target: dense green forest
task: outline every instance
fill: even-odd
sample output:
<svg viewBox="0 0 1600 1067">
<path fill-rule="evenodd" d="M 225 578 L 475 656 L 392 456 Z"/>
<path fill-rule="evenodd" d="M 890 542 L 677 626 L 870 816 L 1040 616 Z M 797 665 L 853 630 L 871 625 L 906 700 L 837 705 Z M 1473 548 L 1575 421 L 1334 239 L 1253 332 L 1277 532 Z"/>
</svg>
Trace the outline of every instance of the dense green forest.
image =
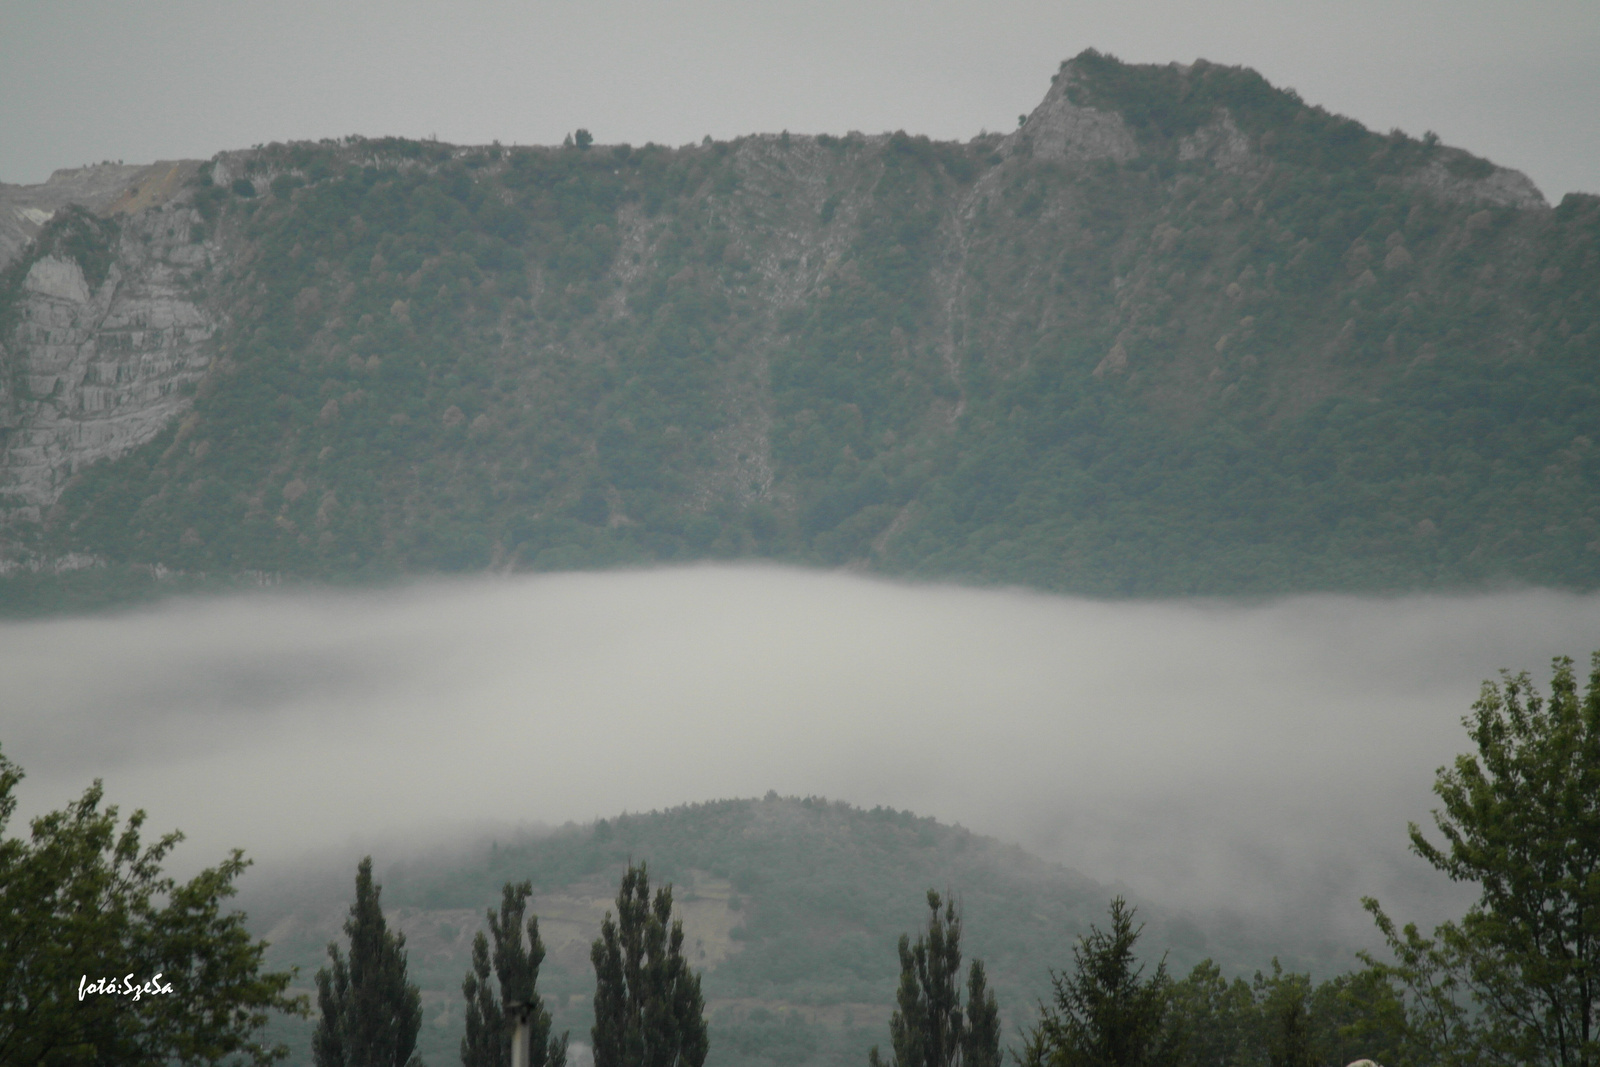
<svg viewBox="0 0 1600 1067">
<path fill-rule="evenodd" d="M 178 279 L 219 325 L 189 413 L 128 455 L 77 470 L 39 522 L 11 521 L 5 551 L 15 562 L 0 599 L 12 613 L 91 603 L 189 583 L 384 580 L 415 573 L 564 569 L 751 558 L 1112 596 L 1428 589 L 1524 582 L 1587 590 L 1600 584 L 1600 397 L 1600 198 L 1572 194 L 1550 209 L 1488 162 L 1426 138 L 1371 132 L 1235 67 L 1132 66 L 1088 52 L 1063 66 L 1043 104 L 1016 133 L 945 144 L 910 135 L 757 136 L 680 148 L 579 143 L 548 149 L 366 139 L 274 145 L 218 156 L 163 210 L 169 235 L 206 247 L 212 266 Z M 46 253 L 77 258 L 90 282 L 136 255 L 130 228 L 65 212 L 5 277 L 0 327 L 16 333 L 28 265 Z M 1083 116 L 1111 123 L 1112 148 L 1060 139 Z M 101 565 L 57 577 L 47 562 L 73 554 Z"/>
</svg>

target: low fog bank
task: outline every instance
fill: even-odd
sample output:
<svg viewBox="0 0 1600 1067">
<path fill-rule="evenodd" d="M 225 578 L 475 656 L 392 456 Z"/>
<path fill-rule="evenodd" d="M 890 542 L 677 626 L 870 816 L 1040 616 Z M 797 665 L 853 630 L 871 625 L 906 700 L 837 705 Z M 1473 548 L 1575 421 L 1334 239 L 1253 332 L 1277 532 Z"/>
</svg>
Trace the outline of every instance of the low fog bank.
<svg viewBox="0 0 1600 1067">
<path fill-rule="evenodd" d="M 27 772 L 19 817 L 61 806 L 100 776 L 111 802 L 148 809 L 153 832 L 180 826 L 188 836 L 175 865 L 190 870 L 243 846 L 264 868 L 308 855 L 455 842 L 524 823 L 551 824 L 771 791 L 909 809 L 1000 836 L 1153 901 L 1196 913 L 1231 910 L 1253 921 L 1343 941 L 1371 939 L 1356 898 L 1375 893 L 1398 915 L 1437 918 L 1463 899 L 1405 851 L 1406 822 L 1429 820 L 1433 771 L 1469 744 L 1459 720 L 1498 668 L 1529 669 L 1544 686 L 1552 655 L 1583 657 L 1600 642 L 1600 598 L 1533 592 L 1401 599 L 1301 598 L 1265 604 L 1092 602 L 1015 592 L 920 586 L 767 568 L 734 567 L 464 582 L 367 595 L 261 595 L 176 604 L 137 614 L 0 626 L 0 744 Z"/>
</svg>

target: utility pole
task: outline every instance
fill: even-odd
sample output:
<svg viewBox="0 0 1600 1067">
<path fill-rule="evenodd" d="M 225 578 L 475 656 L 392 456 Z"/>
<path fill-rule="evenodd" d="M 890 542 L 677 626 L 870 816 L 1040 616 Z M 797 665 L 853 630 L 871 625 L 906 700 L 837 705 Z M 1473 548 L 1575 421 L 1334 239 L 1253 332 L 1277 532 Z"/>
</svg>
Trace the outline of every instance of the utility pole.
<svg viewBox="0 0 1600 1067">
<path fill-rule="evenodd" d="M 529 1023 L 534 1005 L 524 1000 L 506 1003 L 507 1012 L 513 1022 L 513 1029 L 511 1049 L 511 1067 L 530 1067 L 530 1028 Z"/>
</svg>

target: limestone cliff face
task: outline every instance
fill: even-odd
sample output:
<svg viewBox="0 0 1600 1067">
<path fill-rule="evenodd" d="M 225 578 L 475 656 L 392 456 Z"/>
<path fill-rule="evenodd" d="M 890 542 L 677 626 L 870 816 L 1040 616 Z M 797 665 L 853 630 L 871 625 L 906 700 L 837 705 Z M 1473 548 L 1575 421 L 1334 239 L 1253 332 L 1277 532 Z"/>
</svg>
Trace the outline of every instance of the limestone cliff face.
<svg viewBox="0 0 1600 1067">
<path fill-rule="evenodd" d="M 151 439 L 189 404 L 188 396 L 209 362 L 207 344 L 216 324 L 190 295 L 192 280 L 212 267 L 215 250 L 190 239 L 198 217 L 192 209 L 169 204 L 125 217 L 113 244 L 110 264 L 103 277 L 91 283 L 79 261 L 58 253 L 39 256 L 26 270 L 13 319 L 15 324 L 0 359 L 0 503 L 0 519 L 37 521 L 59 496 L 72 472 L 97 460 L 119 456 Z"/>
</svg>

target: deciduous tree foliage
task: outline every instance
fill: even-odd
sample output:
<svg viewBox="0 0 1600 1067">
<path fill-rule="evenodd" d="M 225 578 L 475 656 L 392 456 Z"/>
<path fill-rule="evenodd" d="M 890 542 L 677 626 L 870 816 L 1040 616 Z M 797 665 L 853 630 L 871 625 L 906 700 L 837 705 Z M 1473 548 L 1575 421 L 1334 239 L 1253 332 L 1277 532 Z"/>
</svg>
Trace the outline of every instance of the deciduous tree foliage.
<svg viewBox="0 0 1600 1067">
<path fill-rule="evenodd" d="M 709 1047 L 699 976 L 690 970 L 682 955 L 683 932 L 681 922 L 671 919 L 671 885 L 658 890 L 652 905 L 645 863 L 636 867 L 630 864 L 619 887 L 615 920 L 608 911 L 591 952 L 597 983 L 594 1001 L 595 1023 L 592 1030 L 595 1067 L 702 1067 Z"/>
<path fill-rule="evenodd" d="M 13 1065 L 212 1063 L 228 1058 L 264 1065 L 282 1058 L 288 1049 L 263 1046 L 258 1033 L 273 1011 L 305 1012 L 303 999 L 284 996 L 293 975 L 262 970 L 266 944 L 249 938 L 243 912 L 223 912 L 222 903 L 235 892 L 233 881 L 249 866 L 239 850 L 183 885 L 162 874 L 162 862 L 183 837 L 175 831 L 146 846 L 140 839 L 145 813 L 138 809 L 120 826 L 117 806 L 100 807 L 103 795 L 98 779 L 74 804 L 33 820 L 29 840 L 3 836 L 17 803 L 13 792 L 24 773 L 0 753 L 0 1064 Z M 108 978 L 119 993 L 79 995 L 80 985 Z M 129 984 L 171 986 L 172 992 L 131 995 Z"/>
<path fill-rule="evenodd" d="M 1379 968 L 1409 989 L 1412 1038 L 1421 1059 L 1579 1067 L 1600 1065 L 1600 746 L 1600 652 L 1595 653 L 1586 689 L 1580 696 L 1569 658 L 1555 659 L 1549 699 L 1542 697 L 1525 672 L 1488 683 L 1464 723 L 1477 749 L 1439 770 L 1434 788 L 1443 805 L 1433 816 L 1445 843 L 1435 846 L 1414 823 L 1409 829 L 1413 850 L 1453 880 L 1478 884 L 1482 895 L 1459 922 L 1444 923 L 1427 939 L 1412 924 L 1399 931 L 1373 898 L 1365 899 L 1397 960 Z"/>
<path fill-rule="evenodd" d="M 1163 960 L 1147 980 L 1132 951 L 1143 927 L 1133 925 L 1134 910 L 1119 895 L 1110 904 L 1111 929 L 1104 933 L 1096 927 L 1074 947 L 1075 970 L 1071 975 L 1052 972 L 1053 1004 L 1041 1004 L 1039 1022 L 1031 1029 L 1021 1058 L 1025 1067 L 1135 1067 L 1168 1062 L 1173 1055 L 1165 1022 L 1171 984 Z"/>
<path fill-rule="evenodd" d="M 327 947 L 332 967 L 320 969 L 316 977 L 321 1018 L 313 1037 L 313 1055 L 317 1067 L 422 1067 L 414 1051 L 422 1016 L 419 987 L 408 981 L 404 933 L 389 933 L 380 905 L 381 888 L 372 882 L 370 855 L 359 862 L 355 898 L 343 929 L 350 941 L 347 960 L 334 942 Z"/>
<path fill-rule="evenodd" d="M 1240 977 L 1228 982 L 1214 962 L 1203 960 L 1185 978 L 1172 982 L 1165 1014 L 1163 1045 L 1169 1062 L 1186 1067 L 1274 1067 L 1343 1064 L 1369 1058 L 1390 1067 L 1410 1067 L 1405 1053 L 1403 1005 L 1388 979 L 1371 969 L 1340 975 L 1315 985 L 1308 974 L 1286 972 L 1275 958 L 1269 973 L 1256 972 L 1252 983 Z"/>
<path fill-rule="evenodd" d="M 998 1006 L 994 994 L 988 990 L 982 961 L 974 960 L 969 969 L 965 1009 L 959 989 L 961 919 L 953 900 L 944 904 L 938 894 L 930 889 L 927 896 L 930 913 L 927 931 L 912 945 L 907 934 L 902 936 L 898 946 L 902 972 L 895 1011 L 890 1022 L 892 1055 L 886 1065 L 875 1045 L 869 1053 L 869 1067 L 998 1067 L 1002 1060 Z"/>
<path fill-rule="evenodd" d="M 546 952 L 539 933 L 537 915 L 526 919 L 527 944 L 523 944 L 523 918 L 532 887 L 528 880 L 516 885 L 506 882 L 498 916 L 492 907 L 486 912 L 494 944 L 492 959 L 500 990 L 498 998 L 490 983 L 490 945 L 481 930 L 474 939 L 472 969 L 462 984 L 467 1004 L 461 1051 L 462 1067 L 502 1067 L 510 1063 L 513 1026 L 508 1016 L 509 1004 L 531 1003 L 529 1053 L 530 1067 L 566 1067 L 567 1035 L 551 1036 L 551 1017 L 537 991 L 538 973 Z"/>
</svg>

